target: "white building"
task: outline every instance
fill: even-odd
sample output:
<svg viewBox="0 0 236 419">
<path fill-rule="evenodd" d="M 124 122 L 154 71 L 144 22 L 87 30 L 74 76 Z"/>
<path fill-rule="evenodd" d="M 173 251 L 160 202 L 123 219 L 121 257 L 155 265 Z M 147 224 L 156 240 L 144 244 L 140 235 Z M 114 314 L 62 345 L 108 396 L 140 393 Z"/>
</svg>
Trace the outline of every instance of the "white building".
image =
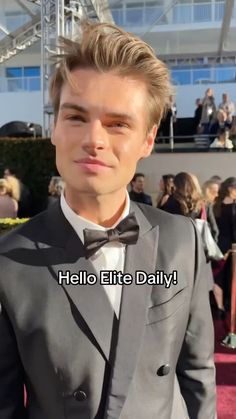
<svg viewBox="0 0 236 419">
<path fill-rule="evenodd" d="M 110 7 L 115 22 L 140 36 L 154 48 L 158 56 L 168 63 L 176 89 L 176 100 L 179 117 L 193 117 L 195 99 L 203 96 L 207 87 L 211 86 L 215 93 L 216 103 L 220 103 L 222 93 L 229 93 L 231 99 L 236 103 L 236 7 L 233 0 L 181 0 L 177 1 L 167 0 L 110 0 Z M 43 105 L 45 101 L 41 92 L 41 74 L 43 68 L 41 54 L 40 0 L 0 0 L 0 126 L 7 122 L 14 120 L 20 120 L 43 124 Z M 67 6 L 73 3 L 73 7 L 78 1 L 63 0 Z M 50 0 L 43 0 L 46 4 Z M 21 39 L 25 41 L 24 47 Z M 98 5 L 102 0 L 97 0 Z"/>
</svg>

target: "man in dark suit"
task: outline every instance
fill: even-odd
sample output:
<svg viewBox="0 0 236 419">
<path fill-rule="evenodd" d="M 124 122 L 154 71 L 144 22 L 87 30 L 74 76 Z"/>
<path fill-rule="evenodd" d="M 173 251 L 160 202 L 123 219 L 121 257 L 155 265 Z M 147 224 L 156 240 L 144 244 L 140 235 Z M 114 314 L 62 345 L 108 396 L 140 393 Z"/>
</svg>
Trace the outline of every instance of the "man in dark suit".
<svg viewBox="0 0 236 419">
<path fill-rule="evenodd" d="M 168 71 L 150 47 L 137 38 L 112 25 L 85 23 L 82 28 L 80 39 L 73 41 L 65 40 L 61 48 L 63 53 L 52 77 L 50 91 L 55 114 L 52 142 L 56 149 L 56 161 L 58 170 L 65 182 L 65 190 L 59 202 L 1 239 L 0 273 L 0 419 L 215 419 L 215 373 L 213 359 L 213 330 L 208 298 L 207 283 L 208 268 L 196 230 L 192 222 L 184 217 L 171 215 L 157 209 L 130 201 L 126 189 L 135 172 L 137 161 L 150 155 L 159 123 L 171 92 Z M 24 405 L 24 384 L 27 392 L 27 399 Z"/>
<path fill-rule="evenodd" d="M 146 204 L 148 205 L 152 205 L 152 201 L 151 196 L 147 194 L 144 192 L 145 180 L 145 175 L 142 173 L 135 173 L 135 174 L 131 182 L 131 190 L 129 193 L 130 199 L 133 201 Z"/>
</svg>

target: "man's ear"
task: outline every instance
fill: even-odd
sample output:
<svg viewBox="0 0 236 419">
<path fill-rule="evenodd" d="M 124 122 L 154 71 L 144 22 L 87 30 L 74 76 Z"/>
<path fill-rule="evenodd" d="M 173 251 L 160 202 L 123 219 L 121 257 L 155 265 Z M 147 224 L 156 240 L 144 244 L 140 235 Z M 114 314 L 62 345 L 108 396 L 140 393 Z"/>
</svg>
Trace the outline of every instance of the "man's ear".
<svg viewBox="0 0 236 419">
<path fill-rule="evenodd" d="M 157 133 L 157 129 L 158 129 L 157 125 L 154 125 L 149 131 L 146 136 L 146 138 L 143 145 L 141 154 L 141 158 L 145 158 L 149 156 L 151 153 L 153 149 L 154 144 Z"/>
</svg>

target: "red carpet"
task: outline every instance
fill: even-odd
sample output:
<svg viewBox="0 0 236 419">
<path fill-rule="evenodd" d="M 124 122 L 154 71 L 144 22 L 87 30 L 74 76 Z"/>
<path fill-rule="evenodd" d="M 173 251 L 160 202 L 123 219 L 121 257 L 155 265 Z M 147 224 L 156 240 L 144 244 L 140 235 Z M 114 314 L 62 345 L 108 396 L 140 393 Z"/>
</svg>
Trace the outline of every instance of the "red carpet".
<svg viewBox="0 0 236 419">
<path fill-rule="evenodd" d="M 215 320 L 215 357 L 216 369 L 217 391 L 217 405 L 218 419 L 236 419 L 236 349 L 230 349 L 223 347 L 220 343 L 221 341 L 228 333 L 229 328 L 228 327 L 229 321 L 223 321 Z"/>
</svg>

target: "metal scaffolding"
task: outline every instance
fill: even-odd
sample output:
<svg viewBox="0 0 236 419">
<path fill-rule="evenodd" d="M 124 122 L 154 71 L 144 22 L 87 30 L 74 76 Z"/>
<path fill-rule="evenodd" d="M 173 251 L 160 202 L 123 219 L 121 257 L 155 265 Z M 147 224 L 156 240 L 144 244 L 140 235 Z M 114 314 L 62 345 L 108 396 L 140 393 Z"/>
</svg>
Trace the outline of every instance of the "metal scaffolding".
<svg viewBox="0 0 236 419">
<path fill-rule="evenodd" d="M 86 17 L 99 21 L 113 22 L 112 16 L 109 9 L 108 2 L 104 1 L 84 0 L 75 1 L 61 0 L 56 1 L 54 0 L 43 0 L 41 3 L 41 79 L 41 85 L 43 100 L 43 136 L 49 136 L 50 132 L 52 109 L 49 103 L 48 90 L 48 83 L 50 76 L 52 63 L 51 58 L 52 54 L 59 52 L 57 49 L 58 41 L 59 36 L 63 36 L 70 37 L 74 32 L 80 20 Z"/>
<path fill-rule="evenodd" d="M 58 38 L 61 36 L 71 37 L 76 29 L 81 19 L 88 18 L 94 20 L 113 23 L 113 19 L 109 7 L 108 0 L 28 0 L 28 3 L 32 3 L 39 8 L 35 13 L 21 0 L 15 0 L 30 16 L 31 20 L 20 28 L 13 32 L 9 32 L 7 28 L 1 27 L 0 28 L 6 35 L 0 42 L 0 64 L 26 49 L 41 39 L 41 81 L 42 101 L 43 123 L 43 135 L 47 137 L 50 133 L 50 118 L 52 111 L 49 101 L 48 94 L 48 82 L 51 72 L 51 56 L 57 52 Z"/>
<path fill-rule="evenodd" d="M 41 17 L 39 12 L 31 19 L 31 21 L 27 23 L 15 31 L 9 33 L 6 28 L 4 31 L 6 35 L 0 42 L 0 64 L 29 47 L 38 41 L 41 36 Z"/>
<path fill-rule="evenodd" d="M 50 136 L 50 130 L 52 109 L 49 103 L 48 90 L 48 83 L 51 72 L 51 55 L 58 52 L 57 48 L 59 36 L 63 36 L 70 37 L 74 32 L 80 20 L 86 17 L 100 21 L 113 22 L 112 16 L 110 12 L 107 0 L 102 1 L 88 0 L 81 0 L 77 1 L 65 0 L 58 0 L 56 3 L 55 0 L 42 0 L 41 3 L 41 77 L 42 84 L 41 85 L 43 104 L 43 136 Z"/>
</svg>

